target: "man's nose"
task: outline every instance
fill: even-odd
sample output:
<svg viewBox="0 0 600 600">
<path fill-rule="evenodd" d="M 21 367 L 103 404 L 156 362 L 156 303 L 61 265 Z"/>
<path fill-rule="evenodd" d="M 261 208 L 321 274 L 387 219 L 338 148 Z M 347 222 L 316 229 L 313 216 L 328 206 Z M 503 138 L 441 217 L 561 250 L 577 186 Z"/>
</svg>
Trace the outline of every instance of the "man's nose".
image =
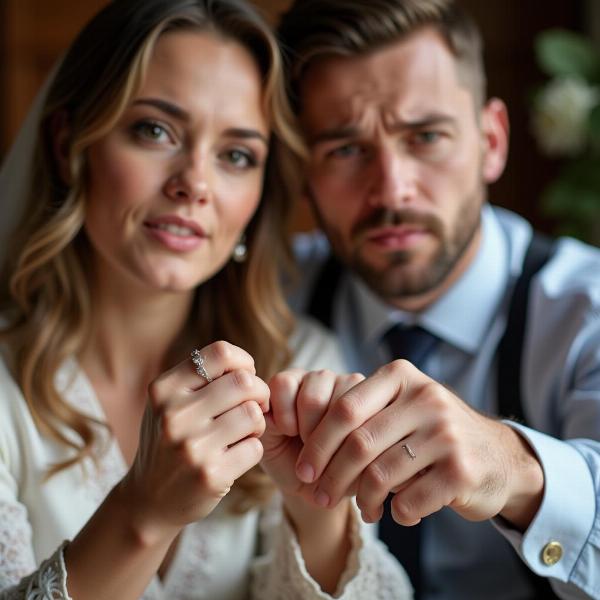
<svg viewBox="0 0 600 600">
<path fill-rule="evenodd" d="M 197 153 L 189 153 L 178 162 L 175 166 L 172 174 L 167 181 L 165 185 L 165 192 L 168 197 L 175 201 L 205 204 L 211 201 L 211 187 L 209 183 L 209 171 L 206 158 Z"/>
<path fill-rule="evenodd" d="M 397 149 L 383 148 L 377 151 L 373 157 L 372 170 L 372 184 L 369 196 L 369 201 L 373 206 L 394 209 L 400 208 L 411 202 L 416 198 L 417 190 L 416 177 L 417 166 L 413 158 Z"/>
</svg>

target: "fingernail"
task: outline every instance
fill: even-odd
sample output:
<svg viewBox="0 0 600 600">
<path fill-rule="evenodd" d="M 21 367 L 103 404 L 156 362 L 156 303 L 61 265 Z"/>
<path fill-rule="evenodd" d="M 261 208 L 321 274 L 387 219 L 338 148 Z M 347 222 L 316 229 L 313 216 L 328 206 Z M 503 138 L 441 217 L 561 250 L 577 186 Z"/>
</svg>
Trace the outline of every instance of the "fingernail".
<svg viewBox="0 0 600 600">
<path fill-rule="evenodd" d="M 325 508 L 326 507 L 330 504 L 330 498 L 328 494 L 323 491 L 320 490 L 316 492 L 315 497 L 315 502 L 320 506 Z"/>
<path fill-rule="evenodd" d="M 315 477 L 315 472 L 313 467 L 309 463 L 301 462 L 297 467 L 296 472 L 298 477 L 302 482 L 307 483 L 312 483 Z"/>
</svg>

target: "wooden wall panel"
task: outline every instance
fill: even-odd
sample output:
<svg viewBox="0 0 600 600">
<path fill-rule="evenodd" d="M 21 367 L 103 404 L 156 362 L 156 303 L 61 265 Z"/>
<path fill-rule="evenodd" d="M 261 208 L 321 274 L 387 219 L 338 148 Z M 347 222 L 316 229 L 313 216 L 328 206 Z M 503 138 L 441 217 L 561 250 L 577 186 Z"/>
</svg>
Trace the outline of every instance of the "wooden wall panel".
<svg viewBox="0 0 600 600">
<path fill-rule="evenodd" d="M 580 29 L 584 21 L 584 7 L 598 0 L 547 0 L 540 2 L 533 0 L 461 0 L 481 25 L 487 47 L 486 58 L 490 92 L 506 100 L 511 114 L 512 130 L 511 151 L 506 175 L 490 189 L 492 200 L 524 214 L 543 230 L 547 225 L 539 213 L 537 201 L 541 189 L 555 172 L 557 165 L 540 156 L 529 133 L 529 112 L 527 97 L 534 84 L 543 78 L 534 65 L 532 45 L 534 35 L 544 28 L 558 26 Z M 32 99 L 51 66 L 82 26 L 108 0 L 0 0 L 0 126 L 0 159 L 15 135 Z M 289 5 L 290 0 L 254 0 L 273 22 L 278 14 Z M 306 207 L 301 207 L 297 222 L 299 228 L 312 227 Z"/>
<path fill-rule="evenodd" d="M 0 88 L 5 90 L 0 105 L 1 110 L 0 141 L 0 158 L 17 132 L 31 102 L 53 64 L 88 20 L 101 8 L 107 4 L 107 0 L 84 0 L 0 0 L 0 17 L 4 17 L 0 26 L 0 63 Z M 256 3 L 271 21 L 275 21 L 276 15 L 287 5 L 287 0 L 257 0 Z"/>
</svg>

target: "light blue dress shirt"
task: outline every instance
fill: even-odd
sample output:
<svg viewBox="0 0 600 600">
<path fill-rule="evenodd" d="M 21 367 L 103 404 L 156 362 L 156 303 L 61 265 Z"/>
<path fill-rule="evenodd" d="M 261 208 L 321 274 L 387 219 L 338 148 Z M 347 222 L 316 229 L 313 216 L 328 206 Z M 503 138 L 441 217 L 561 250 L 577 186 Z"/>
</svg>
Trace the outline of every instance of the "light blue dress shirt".
<svg viewBox="0 0 600 600">
<path fill-rule="evenodd" d="M 485 600 L 530 598 L 531 587 L 522 563 L 538 574 L 549 578 L 557 594 L 563 598 L 600 598 L 600 517 L 597 510 L 600 494 L 600 250 L 566 238 L 558 241 L 555 255 L 532 282 L 522 369 L 523 404 L 529 427 L 510 423 L 524 435 L 539 457 L 545 473 L 545 492 L 540 510 L 524 535 L 506 527 L 501 521 L 473 523 L 464 520 L 447 508 L 425 520 L 423 563 L 427 600 Z M 375 296 L 362 282 L 346 273 L 341 279 L 334 302 L 333 323 L 350 370 L 369 373 L 390 359 L 380 341 L 383 333 L 395 322 L 419 323 L 442 340 L 423 369 L 431 377 L 448 385 L 458 396 L 480 411 L 496 415 L 496 348 L 505 328 L 510 294 L 521 269 L 524 254 L 532 232 L 528 223 L 513 213 L 487 205 L 482 210 L 483 240 L 474 261 L 466 272 L 440 300 L 418 315 L 395 310 Z M 304 277 L 303 289 L 293 299 L 297 308 L 305 307 L 312 280 L 329 251 L 327 243 L 319 232 L 297 237 L 296 249 Z M 552 540 L 562 544 L 563 557 L 551 567 L 542 561 L 542 549 Z"/>
</svg>

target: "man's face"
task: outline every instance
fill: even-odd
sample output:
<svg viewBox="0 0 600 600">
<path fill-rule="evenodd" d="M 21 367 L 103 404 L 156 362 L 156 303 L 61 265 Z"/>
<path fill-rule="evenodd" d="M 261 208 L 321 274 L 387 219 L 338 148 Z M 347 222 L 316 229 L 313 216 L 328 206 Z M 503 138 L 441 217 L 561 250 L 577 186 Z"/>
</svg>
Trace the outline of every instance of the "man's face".
<svg viewBox="0 0 600 600">
<path fill-rule="evenodd" d="M 485 164 L 490 147 L 485 122 L 499 118 L 475 109 L 472 92 L 458 76 L 455 58 L 435 30 L 424 29 L 395 44 L 361 57 L 329 57 L 310 65 L 301 83 L 301 121 L 310 149 L 307 177 L 307 193 L 336 254 L 362 277 L 373 290 L 389 302 L 402 307 L 418 308 L 433 300 L 463 272 L 476 250 L 479 238 L 480 209 L 485 196 L 485 181 L 496 178 L 501 170 L 491 177 Z"/>
</svg>

